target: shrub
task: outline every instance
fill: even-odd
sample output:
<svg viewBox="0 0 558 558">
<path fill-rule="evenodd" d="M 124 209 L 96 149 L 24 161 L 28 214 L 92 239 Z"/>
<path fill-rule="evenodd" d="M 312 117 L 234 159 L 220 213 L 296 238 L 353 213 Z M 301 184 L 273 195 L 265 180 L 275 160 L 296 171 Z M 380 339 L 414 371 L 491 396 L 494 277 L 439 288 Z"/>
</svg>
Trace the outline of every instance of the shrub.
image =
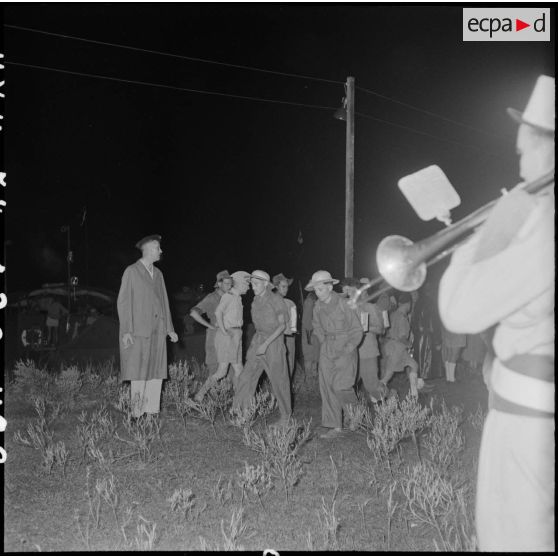
<svg viewBox="0 0 558 558">
<path fill-rule="evenodd" d="M 276 399 L 269 391 L 258 391 L 251 400 L 249 405 L 243 408 L 237 407 L 231 408 L 229 412 L 230 417 L 229 421 L 233 426 L 241 428 L 250 427 L 255 423 L 258 418 L 265 418 L 273 412 L 276 406 Z"/>
<path fill-rule="evenodd" d="M 244 470 L 237 473 L 238 478 L 237 483 L 242 492 L 241 503 L 245 493 L 251 493 L 257 497 L 262 508 L 265 510 L 261 497 L 267 493 L 272 487 L 271 476 L 265 463 L 262 463 L 257 466 L 253 466 L 245 462 Z"/>
<path fill-rule="evenodd" d="M 153 460 L 152 448 L 154 443 L 160 436 L 161 423 L 158 415 L 148 414 L 135 418 L 130 410 L 125 414 L 123 422 L 128 438 L 123 438 L 115 431 L 115 437 L 119 440 L 129 445 L 135 450 L 134 454 L 138 455 L 141 461 L 148 462 Z"/>
<path fill-rule="evenodd" d="M 417 464 L 407 469 L 400 479 L 400 484 L 405 500 L 404 511 L 409 519 L 430 527 L 434 530 L 438 538 L 435 542 L 435 547 L 445 552 L 454 551 L 474 551 L 476 544 L 471 515 L 466 502 L 468 487 L 458 487 L 450 480 L 443 477 L 439 470 L 429 462 Z"/>
<path fill-rule="evenodd" d="M 465 442 L 462 430 L 459 426 L 462 413 L 461 409 L 455 406 L 450 409 L 442 401 L 441 412 L 433 415 L 430 421 L 430 429 L 424 438 L 424 446 L 428 451 L 431 462 L 437 467 L 443 476 L 449 475 L 455 470 L 463 452 Z"/>
<path fill-rule="evenodd" d="M 397 449 L 399 452 L 399 444 L 404 438 L 412 437 L 418 450 L 418 444 L 415 435 L 428 424 L 428 419 L 431 409 L 421 406 L 416 399 L 409 395 L 400 403 L 396 397 L 390 398 L 382 403 L 374 405 L 375 413 L 372 422 L 367 425 L 367 444 L 378 462 L 387 462 L 391 472 L 390 454 Z"/>
<path fill-rule="evenodd" d="M 244 443 L 249 447 L 263 456 L 264 462 L 272 477 L 282 482 L 285 494 L 285 499 L 288 500 L 290 492 L 302 475 L 302 464 L 297 454 L 300 447 L 310 437 L 310 421 L 303 421 L 300 425 L 295 418 L 290 418 L 288 421 L 276 426 L 266 428 L 262 435 L 249 428 L 244 429 Z"/>
</svg>

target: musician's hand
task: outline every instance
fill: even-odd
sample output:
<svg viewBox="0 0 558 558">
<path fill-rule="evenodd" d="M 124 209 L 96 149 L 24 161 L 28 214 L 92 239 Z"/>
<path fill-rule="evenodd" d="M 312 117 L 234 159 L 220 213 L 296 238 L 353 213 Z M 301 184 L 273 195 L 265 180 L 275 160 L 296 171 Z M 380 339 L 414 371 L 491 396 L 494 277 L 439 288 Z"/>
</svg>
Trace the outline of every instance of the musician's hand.
<svg viewBox="0 0 558 558">
<path fill-rule="evenodd" d="M 267 344 L 266 346 L 265 343 L 259 346 L 256 351 L 256 356 L 264 356 L 267 350 Z"/>
<path fill-rule="evenodd" d="M 134 344 L 134 342 L 132 334 L 128 333 L 127 333 L 123 335 L 122 339 L 123 345 L 125 349 Z"/>
<path fill-rule="evenodd" d="M 169 332 L 168 334 L 170 338 L 171 342 L 176 343 L 178 340 L 178 335 L 174 332 Z"/>
</svg>

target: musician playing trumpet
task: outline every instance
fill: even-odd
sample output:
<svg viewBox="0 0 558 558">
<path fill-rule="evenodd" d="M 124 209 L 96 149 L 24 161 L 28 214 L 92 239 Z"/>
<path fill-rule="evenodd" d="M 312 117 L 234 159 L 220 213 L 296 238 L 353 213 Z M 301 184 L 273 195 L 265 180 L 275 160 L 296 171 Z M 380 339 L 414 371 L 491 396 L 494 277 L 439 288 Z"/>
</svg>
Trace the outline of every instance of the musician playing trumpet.
<svg viewBox="0 0 558 558">
<path fill-rule="evenodd" d="M 500 198 L 481 227 L 468 242 L 456 250 L 440 284 L 439 307 L 443 324 L 452 332 L 474 334 L 494 327 L 492 346 L 494 356 L 488 376 L 489 410 L 484 426 L 479 459 L 476 513 L 476 521 L 479 550 L 483 552 L 551 552 L 555 550 L 554 529 L 554 186 L 538 196 L 528 194 L 520 185 Z M 529 183 L 554 169 L 554 109 L 555 101 L 554 78 L 540 75 L 524 113 L 507 109 L 518 123 L 517 148 L 521 178 Z"/>
</svg>

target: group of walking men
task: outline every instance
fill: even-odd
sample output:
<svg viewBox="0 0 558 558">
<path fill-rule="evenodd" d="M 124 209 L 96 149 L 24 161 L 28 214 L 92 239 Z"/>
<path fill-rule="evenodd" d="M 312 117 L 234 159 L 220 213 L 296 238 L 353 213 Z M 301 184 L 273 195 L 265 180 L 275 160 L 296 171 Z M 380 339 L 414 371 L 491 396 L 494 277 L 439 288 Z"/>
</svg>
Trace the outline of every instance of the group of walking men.
<svg viewBox="0 0 558 558">
<path fill-rule="evenodd" d="M 487 552 L 554 552 L 554 188 L 555 78 L 540 75 L 524 113 L 508 110 L 518 123 L 517 146 L 521 179 L 530 183 L 549 173 L 551 183 L 541 195 L 528 194 L 522 183 L 499 199 L 482 225 L 467 242 L 457 248 L 441 281 L 439 293 L 439 314 L 448 331 L 467 335 L 491 331 L 492 360 L 487 358 L 484 365 L 489 391 L 489 411 L 483 429 L 478 472 L 476 519 L 479 550 Z M 198 399 L 233 366 L 235 378 L 234 406 L 244 406 L 251 400 L 263 369 L 267 372 L 284 421 L 291 415 L 290 377 L 284 336 L 291 334 L 289 309 L 281 294 L 272 292 L 269 274 L 259 271 L 220 276 L 217 283 L 222 292 L 213 294 L 214 320 L 206 299 L 195 311 L 198 321 L 209 315 L 207 349 L 215 352 L 216 367 L 198 395 Z M 142 239 L 137 245 L 143 257 L 125 270 L 118 299 L 122 379 L 132 381 L 132 395 L 141 398 L 136 413 L 158 413 L 161 381 L 167 375 L 165 336 L 176 342 L 162 273 L 153 265 L 161 256 L 160 237 L 156 235 Z M 343 407 L 355 401 L 354 385 L 357 371 L 358 350 L 365 332 L 357 313 L 344 298 L 332 290 L 336 280 L 326 271 L 315 272 L 305 289 L 314 291 L 317 298 L 312 314 L 312 331 L 320 343 L 319 371 L 323 426 L 328 427 L 327 437 L 337 436 L 343 426 Z M 252 318 L 256 331 L 248 349 L 244 368 L 241 361 L 242 296 L 251 284 L 253 291 Z M 361 356 L 361 373 L 374 368 L 373 359 L 377 349 L 371 336 L 367 346 L 371 350 Z M 414 371 L 404 347 L 395 344 L 386 361 L 405 362 Z M 376 322 L 371 319 L 367 330 L 375 332 Z M 385 372 L 393 372 L 394 363 L 388 365 Z M 369 306 L 362 313 L 375 314 Z"/>
<path fill-rule="evenodd" d="M 291 382 L 295 367 L 295 334 L 297 330 L 296 305 L 286 296 L 292 280 L 280 273 L 272 278 L 263 269 L 250 272 L 240 271 L 230 274 L 226 270 L 217 274 L 214 290 L 191 309 L 190 316 L 206 328 L 206 363 L 210 375 L 194 397 L 200 402 L 210 389 L 226 376 L 232 366 L 234 392 L 233 407 L 244 408 L 251 404 L 262 372 L 266 372 L 278 404 L 281 422 L 287 421 L 292 413 Z M 382 399 L 388 392 L 386 384 L 395 371 L 410 367 L 411 393 L 417 395 L 417 364 L 408 354 L 410 296 L 402 292 L 397 311 L 391 314 L 391 335 L 385 342 L 386 356 L 383 382 L 378 377 L 378 335 L 386 330 L 385 316 L 376 304 L 360 303 L 355 310 L 349 303 L 359 285 L 356 280 L 349 278 L 342 282 L 343 294 L 335 293 L 333 286 L 340 282 L 325 271 L 317 271 L 305 288 L 317 297 L 312 306 L 311 328 L 306 345 L 319 345 L 319 380 L 322 403 L 322 426 L 328 430 L 322 436 L 335 437 L 343 431 L 343 411 L 348 405 L 357 403 L 355 388 L 359 363 L 363 384 L 373 402 Z M 142 258 L 125 270 L 118 299 L 121 336 L 122 379 L 131 381 L 136 415 L 159 412 L 161 380 L 166 378 L 166 334 L 174 342 L 178 339 L 172 325 L 167 294 L 161 272 L 153 265 L 161 257 L 160 235 L 144 237 L 136 246 L 142 251 Z M 251 286 L 254 294 L 251 310 L 251 317 L 255 332 L 251 340 L 243 363 L 243 297 Z"/>
</svg>

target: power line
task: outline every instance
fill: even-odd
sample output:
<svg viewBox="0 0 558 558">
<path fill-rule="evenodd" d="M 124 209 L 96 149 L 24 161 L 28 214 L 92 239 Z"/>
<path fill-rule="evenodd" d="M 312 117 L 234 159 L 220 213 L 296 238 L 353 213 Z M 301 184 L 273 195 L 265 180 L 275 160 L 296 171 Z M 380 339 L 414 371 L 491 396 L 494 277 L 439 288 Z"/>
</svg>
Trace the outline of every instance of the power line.
<svg viewBox="0 0 558 558">
<path fill-rule="evenodd" d="M 417 107 L 413 105 L 393 98 L 363 87 L 356 86 L 356 89 L 377 97 L 400 105 L 410 109 L 444 121 L 482 134 L 488 136 L 502 140 L 508 141 L 508 139 L 464 123 L 459 121 L 454 120 L 436 113 Z"/>
<path fill-rule="evenodd" d="M 322 110 L 335 111 L 338 107 L 327 106 L 265 98 L 256 97 L 206 90 L 202 90 L 155 83 L 136 80 L 132 80 L 96 74 L 93 74 L 37 65 L 27 64 L 19 62 L 5 61 L 5 64 L 16 66 L 55 72 L 64 74 L 97 79 L 103 79 L 114 82 L 119 82 L 128 84 L 148 86 L 191 93 L 230 98 L 252 101 L 308 108 L 313 108 Z M 372 120 L 391 126 L 410 131 L 417 134 L 435 139 L 444 142 L 484 152 L 482 149 L 427 133 L 407 126 L 359 112 L 354 112 L 357 116 Z"/>
<path fill-rule="evenodd" d="M 355 115 L 371 120 L 372 120 L 395 127 L 413 132 L 414 133 L 419 134 L 423 136 L 432 138 L 443 142 L 452 144 L 456 145 L 484 153 L 486 153 L 486 150 L 467 144 L 444 138 L 418 130 L 414 128 L 379 118 L 359 112 L 355 112 Z M 502 156 L 495 153 L 492 154 L 498 158 L 502 158 Z"/>
<path fill-rule="evenodd" d="M 204 58 L 194 57 L 161 51 L 108 42 L 81 37 L 51 32 L 34 28 L 30 28 L 16 25 L 4 24 L 4 27 L 12 29 L 35 33 L 94 44 L 120 48 L 135 51 L 202 63 L 217 65 L 250 71 L 314 81 L 339 85 L 345 85 L 345 82 L 301 74 L 266 69 L 245 65 L 228 63 Z M 508 142 L 508 139 L 453 119 L 444 116 L 437 113 L 420 108 L 408 103 L 360 86 L 356 86 L 356 89 L 366 93 L 396 104 L 457 126 Z"/>
<path fill-rule="evenodd" d="M 182 55 L 120 44 L 107 42 L 51 32 L 46 31 L 33 28 L 5 24 L 4 27 L 19 30 L 37 33 L 55 37 L 69 39 L 100 45 L 121 48 L 134 51 L 164 56 L 191 61 L 216 65 L 276 75 L 316 81 L 327 83 L 344 85 L 344 82 L 340 81 L 294 73 L 284 72 L 260 68 L 244 65 L 228 63 L 209 59 Z"/>
<path fill-rule="evenodd" d="M 335 111 L 337 107 L 324 106 L 273 99 L 248 96 L 234 94 L 207 90 L 201 90 L 148 82 L 118 78 L 114 77 L 67 70 L 18 62 L 5 61 L 5 64 L 43 70 L 51 71 L 66 74 L 99 79 L 103 79 L 115 82 L 156 87 L 161 88 L 192 93 L 241 99 L 267 103 L 272 103 L 286 105 Z"/>
</svg>

